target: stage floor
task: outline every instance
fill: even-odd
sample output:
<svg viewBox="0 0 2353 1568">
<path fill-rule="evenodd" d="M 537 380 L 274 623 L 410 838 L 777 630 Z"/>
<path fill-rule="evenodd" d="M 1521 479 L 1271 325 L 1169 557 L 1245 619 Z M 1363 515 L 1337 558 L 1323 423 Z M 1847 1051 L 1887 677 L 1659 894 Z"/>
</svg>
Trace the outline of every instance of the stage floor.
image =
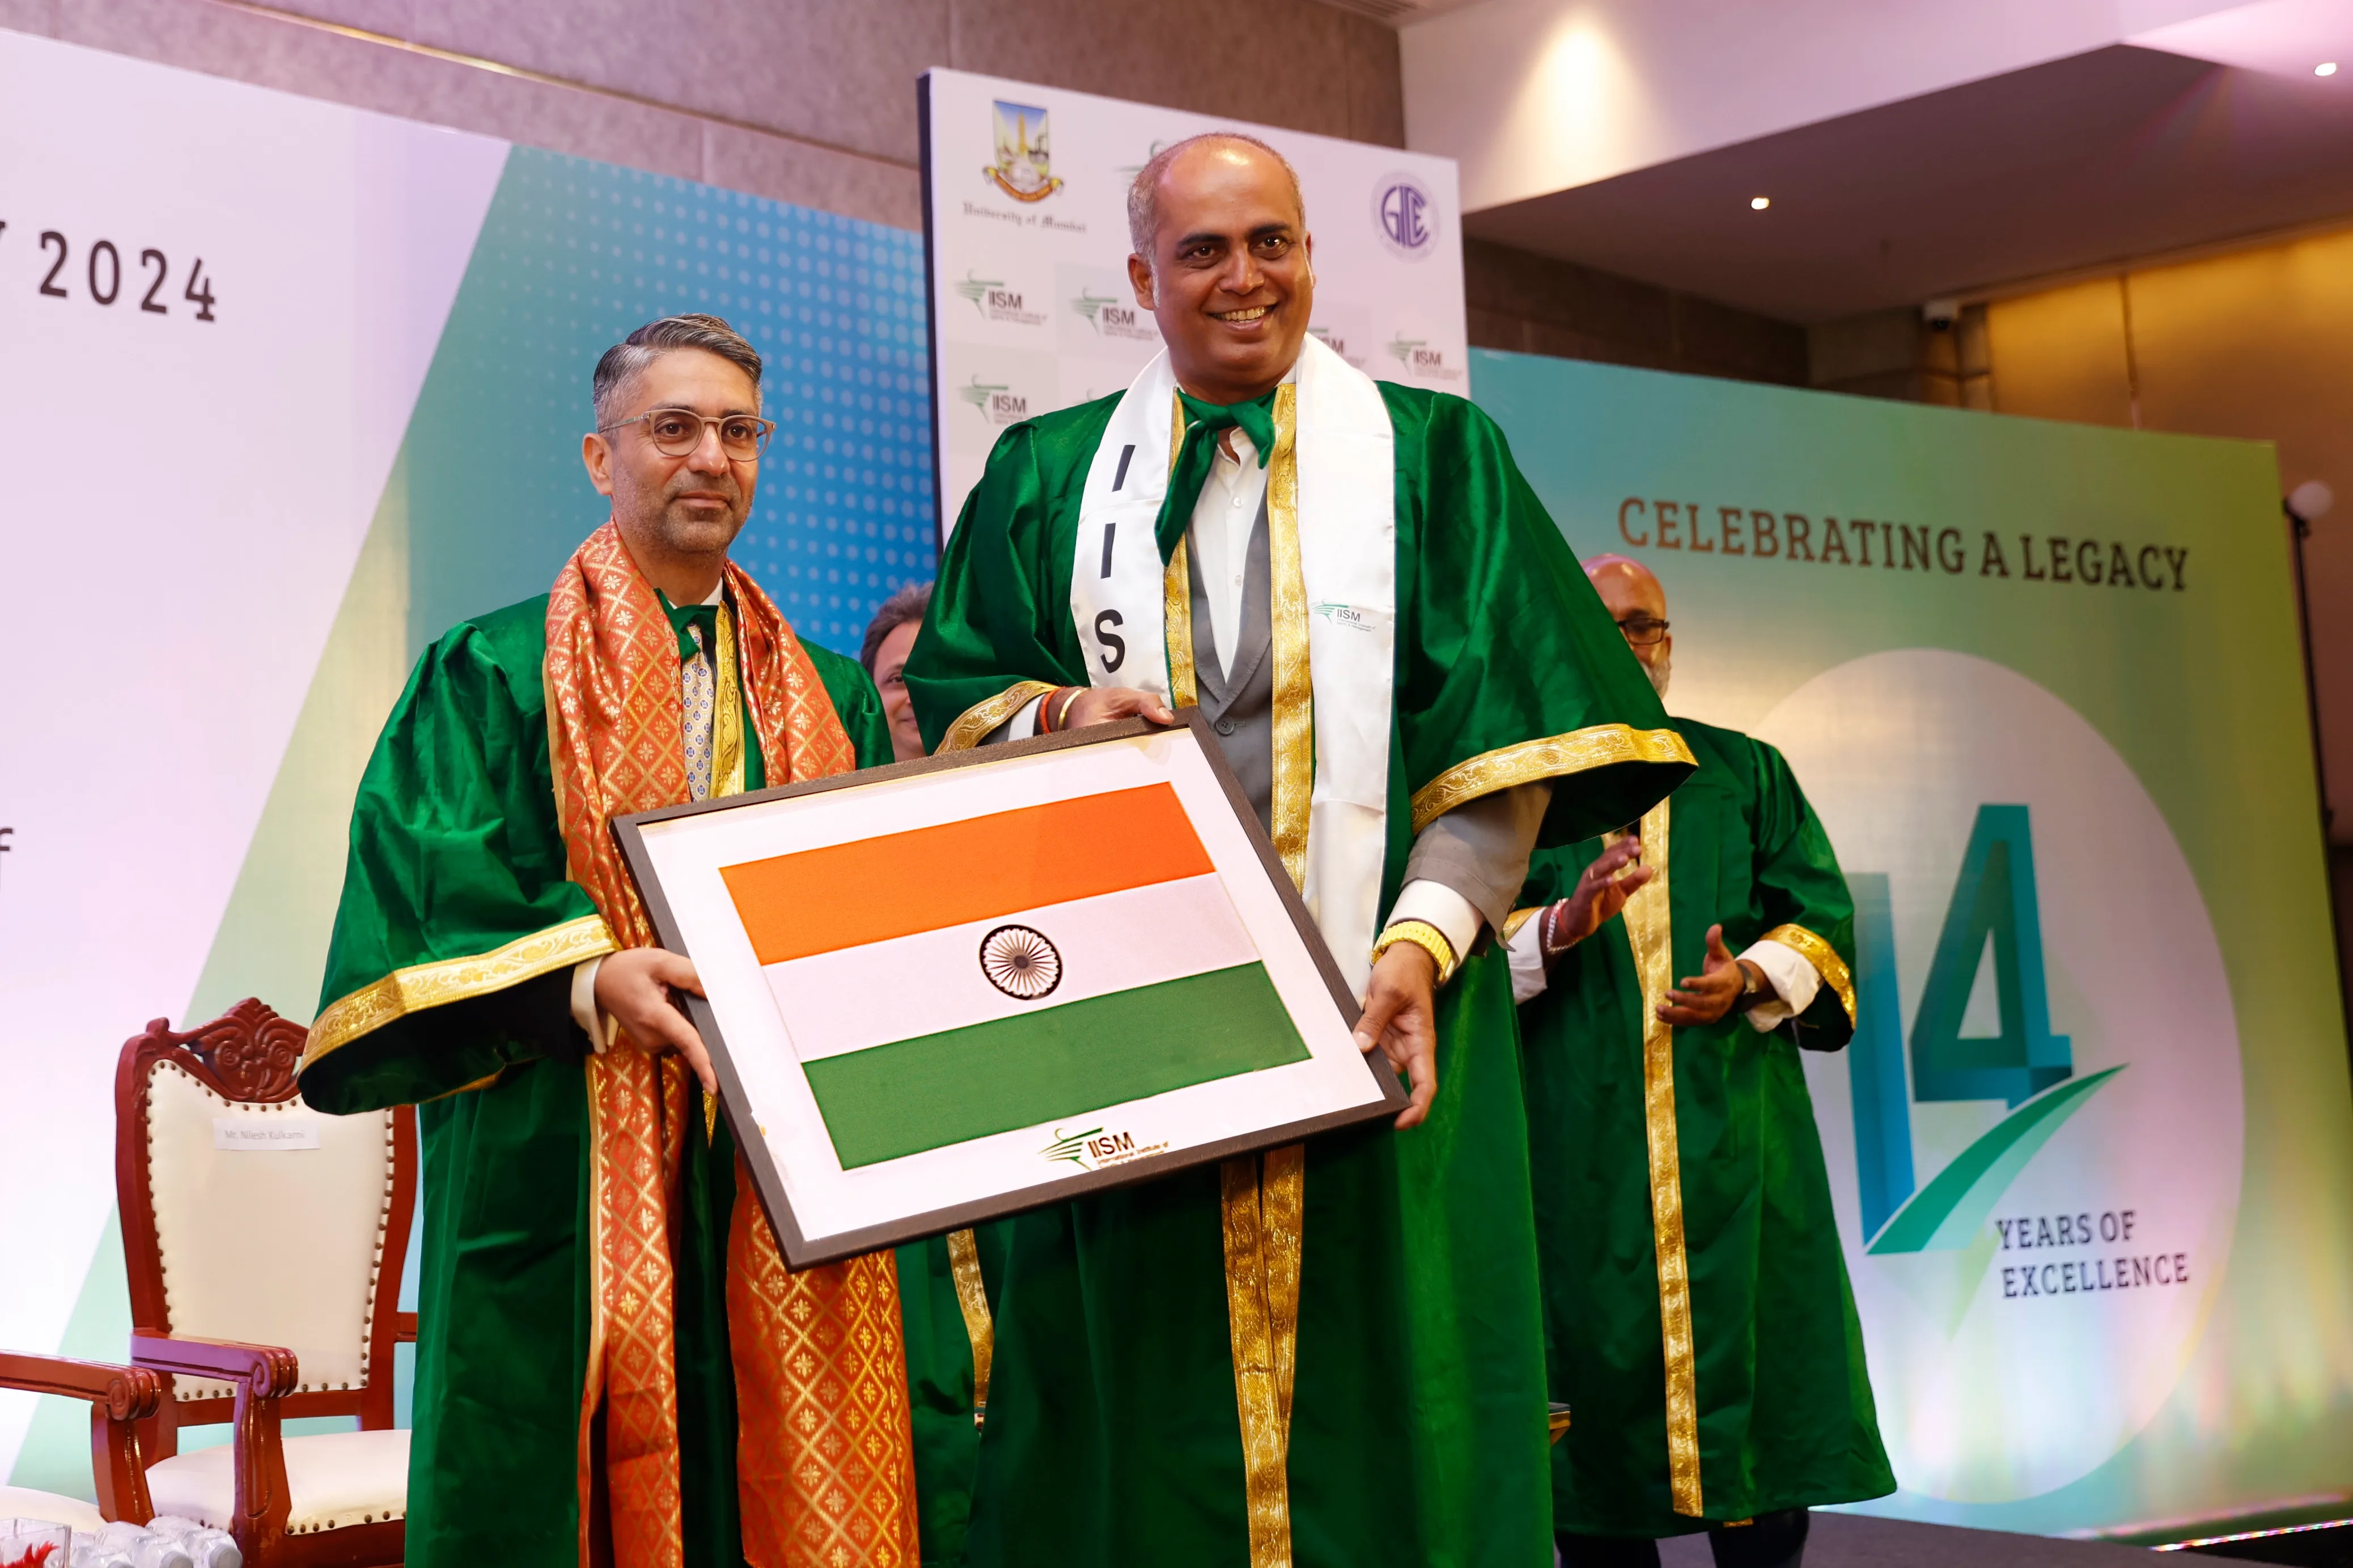
<svg viewBox="0 0 2353 1568">
<path fill-rule="evenodd" d="M 1981 1531 L 1819 1510 L 1813 1515 L 1805 1558 L 1806 1568 L 2101 1568 L 2105 1564 L 2119 1568 L 2131 1562 L 2149 1566 L 2154 1555 L 2146 1548 Z M 1661 1542 L 1661 1568 L 1711 1568 L 1713 1560 L 1704 1533 Z M 2196 1560 L 2184 1555 L 2166 1554 L 2168 1563 Z"/>
</svg>

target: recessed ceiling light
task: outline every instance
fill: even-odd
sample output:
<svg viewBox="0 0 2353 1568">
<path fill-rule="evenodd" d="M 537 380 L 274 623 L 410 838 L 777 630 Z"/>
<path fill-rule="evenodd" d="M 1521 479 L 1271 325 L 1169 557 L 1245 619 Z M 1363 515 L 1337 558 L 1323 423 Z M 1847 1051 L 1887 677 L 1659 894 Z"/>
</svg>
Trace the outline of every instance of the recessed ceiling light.
<svg viewBox="0 0 2353 1568">
<path fill-rule="evenodd" d="M 1752 198 L 1749 204 L 1752 210 L 1762 211 L 1767 209 L 1770 205 L 1770 198 L 1764 195 L 1758 195 Z"/>
<path fill-rule="evenodd" d="M 2337 73 L 2337 62 L 2322 62 L 2315 68 L 2314 75 L 2324 78 L 2332 76 Z"/>
</svg>

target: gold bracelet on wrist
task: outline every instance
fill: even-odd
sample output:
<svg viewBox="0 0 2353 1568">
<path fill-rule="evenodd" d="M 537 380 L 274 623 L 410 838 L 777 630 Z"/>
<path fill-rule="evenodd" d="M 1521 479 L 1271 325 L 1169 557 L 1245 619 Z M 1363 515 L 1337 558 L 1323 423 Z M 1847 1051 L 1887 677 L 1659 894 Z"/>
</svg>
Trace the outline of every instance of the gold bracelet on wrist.
<svg viewBox="0 0 2353 1568">
<path fill-rule="evenodd" d="M 1393 923 L 1383 931 L 1373 946 L 1371 957 L 1376 965 L 1389 948 L 1403 942 L 1419 947 L 1430 955 L 1437 966 L 1437 984 L 1443 985 L 1451 979 L 1459 963 L 1451 943 L 1440 930 L 1428 921 L 1409 919 Z"/>
</svg>

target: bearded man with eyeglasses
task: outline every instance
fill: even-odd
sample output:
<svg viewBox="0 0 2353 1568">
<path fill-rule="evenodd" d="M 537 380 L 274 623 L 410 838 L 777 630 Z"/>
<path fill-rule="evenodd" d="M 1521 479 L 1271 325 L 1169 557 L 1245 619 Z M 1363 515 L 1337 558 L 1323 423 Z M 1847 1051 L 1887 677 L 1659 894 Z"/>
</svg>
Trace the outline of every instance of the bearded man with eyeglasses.
<svg viewBox="0 0 2353 1568">
<path fill-rule="evenodd" d="M 308 1103 L 332 1113 L 417 1103 L 425 1159 L 419 1327 L 406 1562 L 427 1565 L 908 1563 L 917 1555 L 905 1361 L 893 1257 L 886 1253 L 790 1274 L 742 1176 L 702 1044 L 674 996 L 701 989 L 691 963 L 659 950 L 607 828 L 612 816 L 891 762 L 892 743 L 876 689 L 857 663 L 802 641 L 728 551 L 749 515 L 771 422 L 760 415 L 761 355 L 718 317 L 686 314 L 642 326 L 600 359 L 582 458 L 611 513 L 564 565 L 550 594 L 461 623 L 426 652 L 386 725 L 360 785 L 323 994 L 299 1077 Z"/>
<path fill-rule="evenodd" d="M 1564 1568 L 1657 1568 L 1656 1538 L 1706 1530 L 1718 1568 L 1794 1568 L 1803 1554 L 1810 1507 L 1883 1496 L 1893 1491 L 1799 1050 L 1839 1050 L 1855 1029 L 1853 902 L 1825 831 L 1779 752 L 1741 732 L 1678 717 L 1672 721 L 1701 763 L 1696 774 L 1622 831 L 1535 854 L 1507 943 L 1521 1016 L 1538 1239 L 1542 1253 L 1553 1398 L 1569 1405 L 1573 1424 L 1555 1455 L 1554 1521 Z M 1640 562 L 1608 554 L 1584 563 L 1604 604 L 1663 699 L 1673 647 L 1663 586 Z"/>
</svg>

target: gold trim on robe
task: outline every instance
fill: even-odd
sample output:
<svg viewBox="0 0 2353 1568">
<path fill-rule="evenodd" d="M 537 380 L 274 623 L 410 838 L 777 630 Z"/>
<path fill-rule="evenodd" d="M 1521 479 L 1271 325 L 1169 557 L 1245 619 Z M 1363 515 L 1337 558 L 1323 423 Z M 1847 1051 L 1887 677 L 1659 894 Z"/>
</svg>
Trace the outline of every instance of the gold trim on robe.
<svg viewBox="0 0 2353 1568">
<path fill-rule="evenodd" d="M 1829 942 L 1804 927 L 1788 922 L 1764 933 L 1760 940 L 1774 942 L 1791 949 L 1808 961 L 1836 994 L 1852 1028 L 1858 1021 L 1856 995 L 1851 970 Z"/>
<path fill-rule="evenodd" d="M 1696 1409 L 1695 1352 L 1691 1311 L 1689 1270 L 1681 1194 L 1672 1030 L 1657 1014 L 1674 981 L 1669 880 L 1670 800 L 1662 800 L 1641 821 L 1641 863 L 1651 868 L 1652 879 L 1629 899 L 1623 914 L 1642 998 L 1644 1110 L 1665 1375 L 1665 1428 L 1672 1507 L 1677 1513 L 1698 1518 L 1704 1511 Z"/>
<path fill-rule="evenodd" d="M 1243 1454 L 1250 1568 L 1288 1568 L 1293 1563 L 1287 1484 L 1287 1455 L 1294 1384 L 1303 1219 L 1303 1145 L 1293 1144 L 1226 1161 L 1220 1168 L 1224 1246 L 1231 1344 Z"/>
<path fill-rule="evenodd" d="M 1296 384 L 1279 385 L 1273 406 L 1274 445 L 1270 458 L 1266 496 L 1269 524 L 1271 682 L 1271 839 L 1294 886 L 1303 889 L 1314 765 L 1313 691 L 1309 660 L 1309 615 L 1299 535 Z"/>
<path fill-rule="evenodd" d="M 1052 682 L 1024 680 L 965 710 L 950 727 L 936 750 L 939 755 L 970 750 L 979 745 L 986 736 L 1038 698 L 1057 689 Z"/>
<path fill-rule="evenodd" d="M 1670 728 L 1641 732 L 1625 724 L 1605 724 L 1501 748 L 1464 761 L 1415 791 L 1411 798 L 1413 830 L 1418 834 L 1441 815 L 1480 796 L 1525 784 L 1628 762 L 1698 763 L 1681 736 Z"/>
<path fill-rule="evenodd" d="M 974 1230 L 969 1228 L 950 1232 L 945 1239 L 960 1309 L 972 1351 L 974 1375 L 974 1419 L 976 1429 L 984 1426 L 993 1358 L 993 1320 L 987 1296 Z"/>
<path fill-rule="evenodd" d="M 407 1014 L 504 989 L 554 970 L 617 951 L 617 946 L 601 916 L 591 914 L 533 932 L 486 953 L 426 963 L 403 968 L 327 1005 L 311 1026 L 300 1068 L 304 1069 L 336 1048 Z"/>
</svg>

